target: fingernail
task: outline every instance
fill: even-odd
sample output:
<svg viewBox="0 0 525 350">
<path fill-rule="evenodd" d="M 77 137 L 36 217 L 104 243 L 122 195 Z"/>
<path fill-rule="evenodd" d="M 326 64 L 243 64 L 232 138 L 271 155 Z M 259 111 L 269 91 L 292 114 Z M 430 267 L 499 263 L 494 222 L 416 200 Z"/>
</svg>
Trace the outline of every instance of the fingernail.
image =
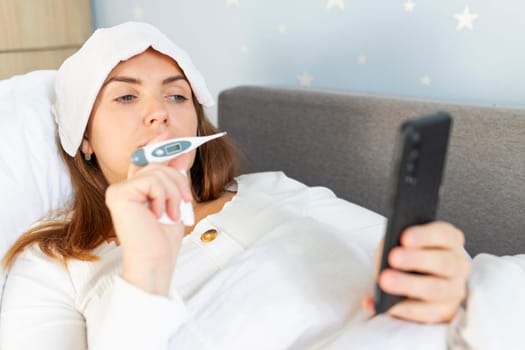
<svg viewBox="0 0 525 350">
<path fill-rule="evenodd" d="M 374 300 L 372 297 L 368 297 L 362 300 L 362 307 L 367 311 L 371 313 L 374 313 L 375 310 L 374 305 Z"/>
<path fill-rule="evenodd" d="M 183 199 L 188 202 L 189 200 L 190 202 L 193 198 L 193 195 L 191 189 L 189 187 L 185 187 L 183 190 Z"/>
<path fill-rule="evenodd" d="M 190 187 L 189 186 L 185 186 L 184 188 L 183 186 L 182 192 L 183 198 L 187 200 L 188 201 L 193 199 L 193 195 Z M 187 174 L 186 170 L 182 169 L 179 169 L 179 171 L 182 175 L 187 176 Z"/>
</svg>

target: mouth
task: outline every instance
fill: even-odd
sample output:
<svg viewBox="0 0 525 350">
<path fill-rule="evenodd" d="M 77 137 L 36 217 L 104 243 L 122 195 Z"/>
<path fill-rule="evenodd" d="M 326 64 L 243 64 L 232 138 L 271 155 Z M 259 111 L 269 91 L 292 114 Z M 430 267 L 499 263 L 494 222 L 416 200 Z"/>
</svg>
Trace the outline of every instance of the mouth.
<svg viewBox="0 0 525 350">
<path fill-rule="evenodd" d="M 148 145 L 164 141 L 174 137 L 170 131 L 166 130 L 161 133 L 155 136 L 140 144 L 137 148 L 138 149 L 139 149 Z"/>
</svg>

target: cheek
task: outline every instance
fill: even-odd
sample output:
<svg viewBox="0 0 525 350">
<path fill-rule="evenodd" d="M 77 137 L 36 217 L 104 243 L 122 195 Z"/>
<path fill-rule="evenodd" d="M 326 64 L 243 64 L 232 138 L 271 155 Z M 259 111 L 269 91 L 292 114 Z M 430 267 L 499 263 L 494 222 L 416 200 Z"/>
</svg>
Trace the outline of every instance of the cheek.
<svg viewBox="0 0 525 350">
<path fill-rule="evenodd" d="M 102 122 L 102 117 L 94 117 L 92 125 L 90 138 L 93 149 L 96 154 L 103 154 L 107 152 L 112 153 L 116 152 L 121 148 L 127 144 L 125 137 L 126 133 L 123 131 L 130 127 L 122 124 L 113 122 L 108 118 Z"/>
<path fill-rule="evenodd" d="M 129 159 L 132 152 L 125 149 L 114 147 L 107 147 L 99 150 L 97 154 L 97 161 L 101 170 L 104 175 L 106 179 L 110 184 L 124 180 L 127 178 L 130 163 Z"/>
<path fill-rule="evenodd" d="M 198 123 L 198 119 L 197 114 L 193 105 L 187 107 L 183 110 L 177 110 L 170 113 L 171 117 L 170 124 L 175 130 L 177 134 L 184 134 L 184 136 L 194 136 L 196 132 Z"/>
<path fill-rule="evenodd" d="M 101 119 L 94 118 L 92 123 L 89 137 L 91 146 L 97 158 L 98 163 L 107 180 L 111 183 L 126 179 L 129 165 L 129 159 L 133 149 L 130 148 L 133 144 L 132 140 L 127 139 L 128 133 L 123 132 L 127 127 L 123 125 L 117 125 L 108 121 L 101 123 L 96 122 Z"/>
</svg>

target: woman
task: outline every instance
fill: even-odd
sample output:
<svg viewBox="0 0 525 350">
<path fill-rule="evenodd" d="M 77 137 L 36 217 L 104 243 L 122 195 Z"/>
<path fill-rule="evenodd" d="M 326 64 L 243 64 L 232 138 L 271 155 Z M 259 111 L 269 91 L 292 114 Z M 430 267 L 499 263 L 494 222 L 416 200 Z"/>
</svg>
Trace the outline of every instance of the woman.
<svg viewBox="0 0 525 350">
<path fill-rule="evenodd" d="M 75 199 L 59 218 L 31 229 L 16 242 L 3 260 L 10 269 L 2 307 L 1 338 L 4 349 L 138 348 L 159 349 L 176 348 L 178 334 L 191 315 L 185 304 L 217 273 L 267 235 L 313 228 L 330 238 L 331 232 L 358 231 L 351 228 L 373 224 L 379 227 L 384 223 L 380 216 L 338 199 L 325 189 L 310 189 L 282 175 L 258 174 L 235 178 L 236 169 L 232 147 L 223 139 L 214 140 L 194 151 L 163 164 L 150 164 L 142 168 L 130 164 L 130 155 L 142 146 L 175 137 L 209 135 L 218 131 L 204 118 L 203 107 L 211 104 L 212 100 L 201 76 L 187 55 L 155 28 L 143 23 L 127 23 L 110 28 L 97 30 L 78 52 L 65 61 L 57 73 L 55 112 L 62 152 L 73 182 Z M 390 262 L 397 270 L 384 271 L 378 279 L 382 289 L 395 294 L 407 295 L 412 298 L 395 306 L 388 313 L 394 317 L 416 322 L 437 323 L 452 320 L 465 296 L 465 284 L 470 267 L 463 253 L 463 234 L 451 225 L 438 222 L 406 230 L 403 235 L 403 246 L 392 252 Z M 164 213 L 178 222 L 180 201 L 193 202 L 196 225 L 185 228 L 182 223 L 162 224 L 158 220 Z M 346 212 L 340 222 L 334 222 L 319 209 L 324 204 Z M 364 308 L 371 308 L 372 298 L 363 299 Z M 413 275 L 401 271 L 420 271 L 426 275 Z"/>
</svg>

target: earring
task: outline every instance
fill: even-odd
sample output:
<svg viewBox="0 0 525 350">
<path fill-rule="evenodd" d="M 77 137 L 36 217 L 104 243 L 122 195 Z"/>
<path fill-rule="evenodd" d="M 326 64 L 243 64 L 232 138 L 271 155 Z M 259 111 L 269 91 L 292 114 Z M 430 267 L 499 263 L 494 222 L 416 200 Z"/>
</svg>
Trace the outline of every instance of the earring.
<svg viewBox="0 0 525 350">
<path fill-rule="evenodd" d="M 86 161 L 90 161 L 91 159 L 91 154 L 84 154 L 84 158 Z"/>
</svg>

